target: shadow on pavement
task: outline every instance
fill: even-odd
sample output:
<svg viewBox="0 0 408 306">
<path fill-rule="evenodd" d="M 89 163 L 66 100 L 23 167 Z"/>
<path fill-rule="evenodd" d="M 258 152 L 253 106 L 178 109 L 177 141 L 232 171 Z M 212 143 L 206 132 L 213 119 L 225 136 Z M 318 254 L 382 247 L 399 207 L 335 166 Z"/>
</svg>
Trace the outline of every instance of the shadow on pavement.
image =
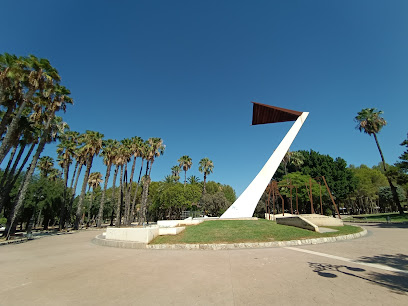
<svg viewBox="0 0 408 306">
<path fill-rule="evenodd" d="M 402 270 L 407 270 L 408 272 L 408 255 L 402 254 L 380 254 L 382 255 L 377 255 L 369 257 L 368 256 L 364 256 L 360 257 L 357 261 L 361 262 L 370 263 L 380 264 Z"/>
<path fill-rule="evenodd" d="M 404 222 L 406 223 L 366 223 L 360 222 L 362 223 L 354 222 L 354 224 L 362 226 L 367 228 L 368 230 L 370 227 L 381 228 L 408 228 L 408 223 Z"/>
<path fill-rule="evenodd" d="M 375 285 L 381 286 L 389 289 L 393 292 L 400 294 L 407 295 L 408 289 L 408 274 L 400 273 L 386 274 L 378 273 L 374 272 L 363 276 L 357 274 L 360 272 L 365 272 L 365 269 L 352 267 L 343 265 L 335 265 L 320 263 L 315 263 L 309 262 L 309 267 L 320 276 L 327 278 L 335 278 L 343 274 L 349 276 L 361 279 L 369 282 Z"/>
</svg>

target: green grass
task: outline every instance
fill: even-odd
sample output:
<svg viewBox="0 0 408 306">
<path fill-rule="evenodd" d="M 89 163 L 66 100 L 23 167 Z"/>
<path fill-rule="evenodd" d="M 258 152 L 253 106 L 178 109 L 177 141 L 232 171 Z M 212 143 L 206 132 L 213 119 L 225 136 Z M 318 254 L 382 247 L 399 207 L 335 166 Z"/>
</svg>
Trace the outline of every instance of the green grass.
<svg viewBox="0 0 408 306">
<path fill-rule="evenodd" d="M 404 222 L 408 222 L 408 216 L 407 214 L 401 215 L 398 213 L 382 213 L 380 214 L 372 214 L 360 215 L 350 216 L 343 219 L 346 221 L 353 221 L 360 222 L 358 221 L 381 222 L 387 222 L 387 216 L 389 216 L 391 222 L 396 223 Z"/>
<path fill-rule="evenodd" d="M 160 236 L 153 240 L 150 244 L 184 244 L 199 243 L 203 244 L 212 243 L 229 243 L 252 242 L 260 242 L 281 241 L 303 239 L 325 237 L 350 234 L 360 232 L 360 228 L 348 225 L 341 227 L 329 227 L 338 230 L 338 232 L 326 233 L 322 234 L 299 228 L 276 224 L 276 222 L 261 219 L 259 220 L 239 220 L 233 221 L 227 220 L 207 221 L 195 226 L 187 226 L 184 232 L 177 235 Z"/>
</svg>

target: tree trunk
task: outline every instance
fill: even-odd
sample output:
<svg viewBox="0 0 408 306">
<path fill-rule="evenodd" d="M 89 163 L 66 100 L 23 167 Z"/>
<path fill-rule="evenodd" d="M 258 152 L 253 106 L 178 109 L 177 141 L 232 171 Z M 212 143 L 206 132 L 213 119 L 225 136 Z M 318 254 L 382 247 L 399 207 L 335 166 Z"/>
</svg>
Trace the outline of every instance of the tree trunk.
<svg viewBox="0 0 408 306">
<path fill-rule="evenodd" d="M 148 191 L 149 187 L 150 179 L 149 177 L 145 177 L 142 194 L 141 212 L 140 224 L 141 225 L 146 222 L 147 200 L 148 196 Z"/>
<path fill-rule="evenodd" d="M 185 175 L 184 188 L 186 185 L 186 169 L 185 171 Z"/>
<path fill-rule="evenodd" d="M 32 152 L 33 151 L 36 144 L 34 143 L 33 143 L 30 148 L 30 149 L 25 158 L 16 175 L 13 177 L 16 168 L 18 164 L 18 160 L 16 158 L 16 160 L 11 171 L 9 175 L 10 179 L 8 180 L 7 184 L 4 189 L 5 190 L 0 193 L 0 210 L 1 212 L 3 206 L 5 202 L 6 204 L 9 198 L 9 195 L 17 180 L 20 175 Z"/>
<path fill-rule="evenodd" d="M 94 190 L 93 190 L 90 195 L 90 201 L 88 209 L 87 223 L 87 227 L 90 227 L 91 221 L 90 223 L 91 215 L 91 211 L 93 198 L 93 194 Z M 90 186 L 88 191 L 90 191 L 91 187 Z"/>
<path fill-rule="evenodd" d="M 15 107 L 9 106 L 7 109 L 6 113 L 4 114 L 0 124 L 0 137 L 5 133 L 7 125 L 8 125 L 11 118 L 12 113 L 13 114 Z M 14 102 L 13 105 L 14 106 Z"/>
<path fill-rule="evenodd" d="M 126 222 L 128 222 L 127 218 L 128 216 L 128 212 L 130 209 L 130 207 L 126 204 L 128 204 L 126 200 L 127 196 L 127 190 L 129 185 L 128 182 L 127 168 L 127 164 L 126 162 L 125 166 L 123 182 L 122 195 L 122 201 L 121 205 L 123 205 L 123 198 L 125 199 L 125 203 L 123 213 L 123 224 L 125 225 L 129 224 Z"/>
<path fill-rule="evenodd" d="M 203 188 L 203 196 L 206 192 L 206 171 L 204 171 L 204 175 Z"/>
<path fill-rule="evenodd" d="M 387 174 L 387 168 L 386 170 L 385 160 L 381 149 L 376 135 L 377 134 L 373 133 L 374 138 L 382 160 L 384 171 L 391 189 L 393 196 L 394 201 L 398 208 L 400 214 L 404 214 L 404 211 L 401 205 L 398 195 L 396 187 L 393 184 L 390 178 Z"/>
<path fill-rule="evenodd" d="M 15 154 L 17 149 L 17 146 L 14 146 L 10 155 L 10 157 L 8 163 L 4 172 L 3 173 L 2 182 L 1 180 L 0 186 L 3 186 L 4 181 L 7 176 L 11 166 L 14 159 Z"/>
<path fill-rule="evenodd" d="M 136 203 L 138 189 L 140 185 L 141 175 L 143 167 L 144 160 L 142 157 L 142 161 L 140 170 L 137 184 L 132 204 L 131 213 L 131 219 L 133 222 L 134 211 Z"/>
<path fill-rule="evenodd" d="M 4 187 L 9 182 L 13 180 L 13 177 L 18 164 L 24 152 L 26 145 L 26 143 L 25 143 L 21 145 L 19 152 L 14 162 L 9 174 L 7 178 L 4 182 L 1 183 L 1 186 Z"/>
<path fill-rule="evenodd" d="M 74 229 L 77 230 L 79 229 L 81 219 L 82 215 L 82 210 L 83 202 L 85 194 L 89 176 L 90 171 L 92 166 L 93 156 L 88 156 L 87 163 L 86 162 L 87 167 L 86 170 L 82 187 L 81 194 L 79 199 L 78 206 L 76 214 L 76 218 L 74 226 Z"/>
<path fill-rule="evenodd" d="M 116 165 L 113 178 L 112 194 L 111 198 L 112 206 L 112 213 L 113 215 L 116 210 L 115 203 L 115 195 L 116 187 L 115 187 L 117 175 L 119 170 L 119 165 Z"/>
<path fill-rule="evenodd" d="M 101 201 L 98 213 L 97 222 L 97 227 L 100 228 L 101 228 L 101 226 L 103 218 L 103 212 L 105 200 L 105 196 L 107 188 L 109 178 L 112 164 L 109 161 L 109 163 L 107 166 L 107 171 L 105 177 L 104 188 L 102 192 L 101 199 Z"/>
<path fill-rule="evenodd" d="M 63 200 L 61 204 L 60 213 L 60 217 L 59 228 L 60 232 L 64 227 L 65 223 L 65 219 L 67 207 L 67 187 L 68 181 L 69 165 L 68 160 L 65 160 L 64 163 L 64 183 Z"/>
<path fill-rule="evenodd" d="M 125 217 L 127 221 L 126 225 L 130 225 L 132 221 L 131 207 L 130 203 L 131 197 L 131 192 L 133 181 L 134 174 L 136 163 L 136 156 L 135 156 L 133 161 L 130 178 L 128 187 L 126 191 L 126 198 L 125 202 L 126 208 L 126 215 Z"/>
<path fill-rule="evenodd" d="M 122 218 L 121 211 L 121 207 L 123 196 L 123 177 L 124 165 L 121 165 L 120 178 L 119 197 L 118 197 L 116 213 L 116 221 L 115 225 L 116 227 L 120 227 L 121 223 L 121 216 Z"/>
<path fill-rule="evenodd" d="M 71 190 L 73 187 L 74 180 L 76 173 L 77 169 L 79 165 L 79 161 L 77 161 L 75 165 L 74 171 L 72 175 L 70 186 Z"/>
<path fill-rule="evenodd" d="M 143 186 L 142 196 L 141 207 L 141 211 L 140 216 L 139 225 L 142 225 L 145 221 L 146 223 L 146 214 L 147 206 L 148 192 L 150 181 L 150 176 L 148 176 L 148 172 L 150 175 L 151 171 L 151 166 L 150 168 L 150 172 L 149 169 L 150 161 L 147 162 L 146 170 L 146 174 Z"/>
<path fill-rule="evenodd" d="M 46 143 L 46 141 L 51 129 L 51 123 L 55 115 L 54 111 L 49 117 L 35 154 L 31 163 L 28 171 L 22 183 L 22 186 L 18 195 L 17 200 L 15 204 L 11 210 L 11 215 L 10 213 L 11 219 L 10 224 L 6 230 L 7 234 L 7 240 L 10 236 L 10 229 L 11 229 L 19 211 L 24 202 L 30 181 L 36 167 L 36 165 L 40 155 L 42 152 Z"/>
<path fill-rule="evenodd" d="M 27 104 L 27 100 L 31 100 L 36 90 L 30 89 L 24 98 L 22 103 L 18 109 L 17 113 L 16 114 L 8 127 L 6 134 L 4 138 L 0 147 L 0 164 L 1 164 L 8 152 L 10 148 L 11 143 L 14 141 L 13 137 L 18 128 L 18 124 L 23 111 Z"/>
<path fill-rule="evenodd" d="M 74 185 L 73 189 L 72 187 L 72 180 L 71 183 L 71 196 L 69 204 L 69 206 L 67 209 L 67 213 L 66 220 L 67 220 L 66 228 L 68 228 L 68 223 L 72 223 L 71 222 L 71 216 L 73 203 L 75 198 L 76 190 L 79 179 L 80 174 L 83 166 L 83 163 L 79 163 L 79 168 L 76 174 L 75 182 Z M 72 179 L 73 181 L 74 177 L 74 172 Z M 69 222 L 68 221 L 69 219 Z"/>
</svg>

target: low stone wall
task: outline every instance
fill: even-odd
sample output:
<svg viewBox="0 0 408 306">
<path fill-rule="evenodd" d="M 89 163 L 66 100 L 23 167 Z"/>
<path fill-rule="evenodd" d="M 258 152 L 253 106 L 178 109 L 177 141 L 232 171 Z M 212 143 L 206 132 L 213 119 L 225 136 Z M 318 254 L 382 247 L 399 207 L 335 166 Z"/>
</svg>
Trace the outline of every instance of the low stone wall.
<svg viewBox="0 0 408 306">
<path fill-rule="evenodd" d="M 174 227 L 170 228 L 159 228 L 159 235 L 176 235 L 185 230 L 185 227 Z"/>
<path fill-rule="evenodd" d="M 309 230 L 319 232 L 318 230 L 318 226 L 317 226 L 308 220 L 304 218 L 301 216 L 288 216 L 283 217 L 280 217 L 276 218 L 276 223 L 284 225 L 293 226 Z"/>
<path fill-rule="evenodd" d="M 343 222 L 341 219 L 333 218 L 335 217 L 321 215 L 315 214 L 303 214 L 300 216 L 306 219 L 312 223 L 318 226 L 343 226 Z"/>
<path fill-rule="evenodd" d="M 108 227 L 106 233 L 106 239 L 109 240 L 130 241 L 140 243 L 148 243 L 152 240 L 159 235 L 159 227 L 155 226 L 156 227 L 133 228 L 118 228 Z"/>
</svg>

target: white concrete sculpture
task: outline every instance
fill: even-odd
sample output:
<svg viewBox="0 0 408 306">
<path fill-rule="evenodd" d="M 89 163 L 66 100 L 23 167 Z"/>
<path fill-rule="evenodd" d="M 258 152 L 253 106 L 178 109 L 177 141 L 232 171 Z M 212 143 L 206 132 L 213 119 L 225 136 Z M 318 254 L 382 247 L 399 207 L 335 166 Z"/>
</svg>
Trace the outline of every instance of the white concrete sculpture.
<svg viewBox="0 0 408 306">
<path fill-rule="evenodd" d="M 285 155 L 307 117 L 309 113 L 304 111 L 296 120 L 291 128 L 259 173 L 240 196 L 227 210 L 220 218 L 222 219 L 229 218 L 243 218 L 252 217 L 258 202 Z"/>
</svg>

